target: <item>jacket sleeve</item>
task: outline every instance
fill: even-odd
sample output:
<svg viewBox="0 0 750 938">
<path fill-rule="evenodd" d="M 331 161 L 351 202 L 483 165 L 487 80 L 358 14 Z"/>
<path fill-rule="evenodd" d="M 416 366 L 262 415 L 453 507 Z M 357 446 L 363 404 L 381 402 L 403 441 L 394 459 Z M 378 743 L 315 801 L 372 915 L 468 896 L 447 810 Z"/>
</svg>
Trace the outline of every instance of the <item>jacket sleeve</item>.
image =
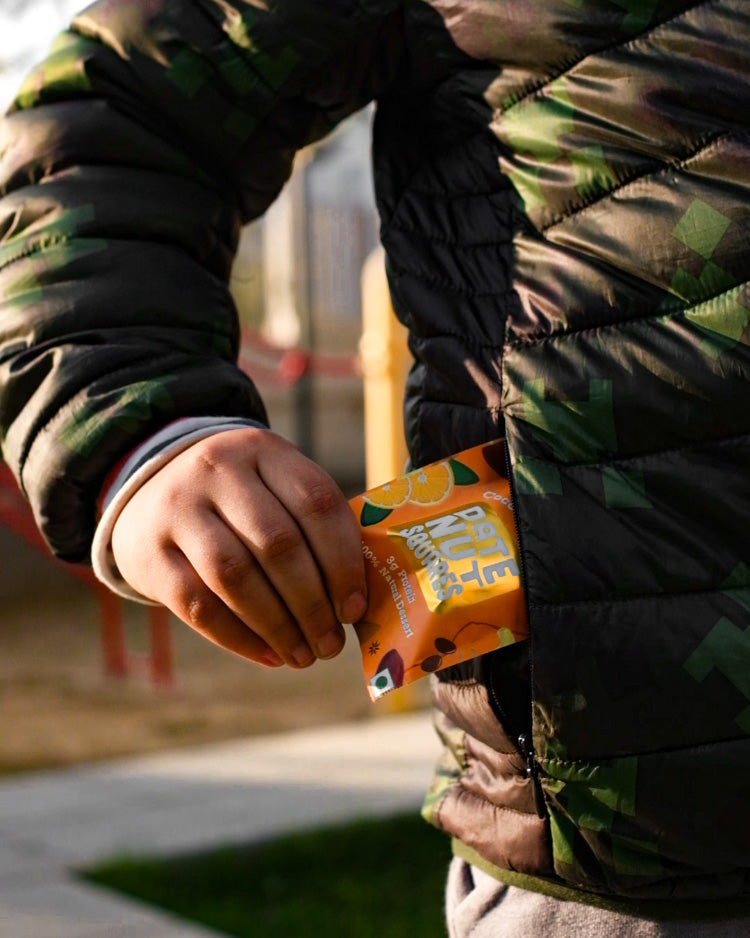
<svg viewBox="0 0 750 938">
<path fill-rule="evenodd" d="M 401 0 L 101 0 L 80 14 L 20 90 L 2 125 L 0 176 L 0 421 L 3 459 L 11 466 L 53 551 L 67 560 L 87 560 L 95 521 L 95 502 L 103 477 L 119 457 L 155 430 L 178 417 L 216 414 L 265 420 L 264 408 L 250 380 L 236 366 L 239 323 L 226 285 L 241 224 L 263 213 L 289 177 L 295 150 L 327 133 L 338 121 L 389 90 L 400 64 Z"/>
</svg>

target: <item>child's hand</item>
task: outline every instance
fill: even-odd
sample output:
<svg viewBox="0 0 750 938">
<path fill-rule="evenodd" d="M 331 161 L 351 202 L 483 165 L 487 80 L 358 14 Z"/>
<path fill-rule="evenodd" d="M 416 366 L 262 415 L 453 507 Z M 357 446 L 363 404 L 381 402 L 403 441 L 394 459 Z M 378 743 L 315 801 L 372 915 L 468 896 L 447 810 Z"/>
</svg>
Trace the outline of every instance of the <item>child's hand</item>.
<svg viewBox="0 0 750 938">
<path fill-rule="evenodd" d="M 242 656 L 269 665 L 309 666 L 315 659 L 335 657 L 344 645 L 344 632 L 340 623 L 357 621 L 366 611 L 365 577 L 358 526 L 343 494 L 327 473 L 272 431 L 249 428 L 222 432 L 198 442 L 169 462 L 142 486 L 127 503 L 113 528 L 112 547 L 120 574 L 138 592 L 167 606 L 183 621 L 214 642 Z"/>
</svg>

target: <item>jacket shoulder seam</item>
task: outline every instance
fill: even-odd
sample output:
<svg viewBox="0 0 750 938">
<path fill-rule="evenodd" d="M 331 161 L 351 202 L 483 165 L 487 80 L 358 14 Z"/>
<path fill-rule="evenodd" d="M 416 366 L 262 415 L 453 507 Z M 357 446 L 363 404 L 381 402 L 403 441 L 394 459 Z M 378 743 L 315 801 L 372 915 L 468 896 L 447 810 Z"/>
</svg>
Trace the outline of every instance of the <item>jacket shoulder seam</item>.
<svg viewBox="0 0 750 938">
<path fill-rule="evenodd" d="M 649 163 L 647 168 L 636 171 L 622 179 L 614 186 L 596 194 L 591 198 L 572 206 L 566 211 L 559 214 L 539 230 L 545 234 L 554 228 L 596 206 L 618 193 L 645 180 L 667 173 L 686 169 L 688 163 L 710 148 L 718 141 L 732 136 L 731 131 L 712 131 L 704 134 L 688 150 L 678 157 L 670 160 L 665 163 L 656 161 Z"/>
<path fill-rule="evenodd" d="M 750 281 L 744 281 L 724 290 L 702 296 L 687 306 L 677 305 L 671 308 L 639 313 L 635 315 L 584 326 L 571 328 L 544 336 L 528 337 L 509 340 L 507 346 L 510 350 L 514 350 L 537 346 L 549 342 L 561 341 L 587 333 L 608 329 L 624 328 L 646 322 L 687 314 L 698 307 L 744 289 L 749 285 Z"/>
<path fill-rule="evenodd" d="M 495 112 L 495 119 L 521 104 L 525 101 L 535 96 L 559 78 L 571 71 L 588 58 L 592 56 L 601 56 L 619 48 L 626 48 L 646 36 L 669 23 L 683 16 L 694 9 L 705 4 L 707 0 L 694 0 L 681 10 L 658 21 L 649 23 L 635 34 L 627 37 L 619 37 L 611 42 L 599 48 L 589 50 L 565 63 L 562 67 L 542 79 L 529 83 L 518 91 L 518 96 L 505 108 L 497 108 Z"/>
</svg>

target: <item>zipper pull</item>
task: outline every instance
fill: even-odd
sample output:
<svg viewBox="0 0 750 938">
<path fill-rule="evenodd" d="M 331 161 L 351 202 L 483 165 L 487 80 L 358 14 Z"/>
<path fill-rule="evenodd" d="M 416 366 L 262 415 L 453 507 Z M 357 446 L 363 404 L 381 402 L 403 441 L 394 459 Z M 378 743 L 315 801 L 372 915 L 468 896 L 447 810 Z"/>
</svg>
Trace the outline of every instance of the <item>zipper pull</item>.
<svg viewBox="0 0 750 938">
<path fill-rule="evenodd" d="M 520 750 L 526 761 L 526 777 L 531 779 L 534 803 L 537 816 L 541 818 L 546 817 L 546 811 L 542 792 L 538 776 L 538 767 L 536 762 L 532 743 L 526 734 L 521 734 L 518 738 L 518 743 Z"/>
<path fill-rule="evenodd" d="M 532 746 L 526 734 L 522 734 L 518 736 L 518 745 L 526 761 L 526 776 L 530 778 L 536 778 L 536 767 L 534 761 L 534 754 Z"/>
</svg>

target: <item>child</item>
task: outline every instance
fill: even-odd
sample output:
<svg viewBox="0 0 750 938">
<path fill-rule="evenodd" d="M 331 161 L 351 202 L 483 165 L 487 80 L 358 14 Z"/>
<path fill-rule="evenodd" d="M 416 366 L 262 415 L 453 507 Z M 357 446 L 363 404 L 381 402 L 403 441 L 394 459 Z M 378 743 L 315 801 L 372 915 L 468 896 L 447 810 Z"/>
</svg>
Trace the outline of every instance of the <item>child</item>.
<svg viewBox="0 0 750 938">
<path fill-rule="evenodd" d="M 303 667 L 340 649 L 343 623 L 358 619 L 366 605 L 357 529 L 333 480 L 268 429 L 257 392 L 235 365 L 238 327 L 226 283 L 240 225 L 265 211 L 289 175 L 293 153 L 369 101 L 377 100 L 373 166 L 394 307 L 409 330 L 414 363 L 405 399 L 406 430 L 414 466 L 506 434 L 531 631 L 528 661 L 495 653 L 435 681 L 435 701 L 446 752 L 424 812 L 455 839 L 449 911 L 450 934 L 740 935 L 750 921 L 732 902 L 748 894 L 750 842 L 747 808 L 750 632 L 748 330 L 748 7 L 741 0 L 104 0 L 83 12 L 20 92 L 4 127 L 2 185 L 2 425 L 4 457 L 14 469 L 54 550 L 74 562 L 90 558 L 112 586 L 164 603 L 209 638 L 264 665 Z M 667 922 L 677 900 L 690 900 L 691 925 Z"/>
</svg>

